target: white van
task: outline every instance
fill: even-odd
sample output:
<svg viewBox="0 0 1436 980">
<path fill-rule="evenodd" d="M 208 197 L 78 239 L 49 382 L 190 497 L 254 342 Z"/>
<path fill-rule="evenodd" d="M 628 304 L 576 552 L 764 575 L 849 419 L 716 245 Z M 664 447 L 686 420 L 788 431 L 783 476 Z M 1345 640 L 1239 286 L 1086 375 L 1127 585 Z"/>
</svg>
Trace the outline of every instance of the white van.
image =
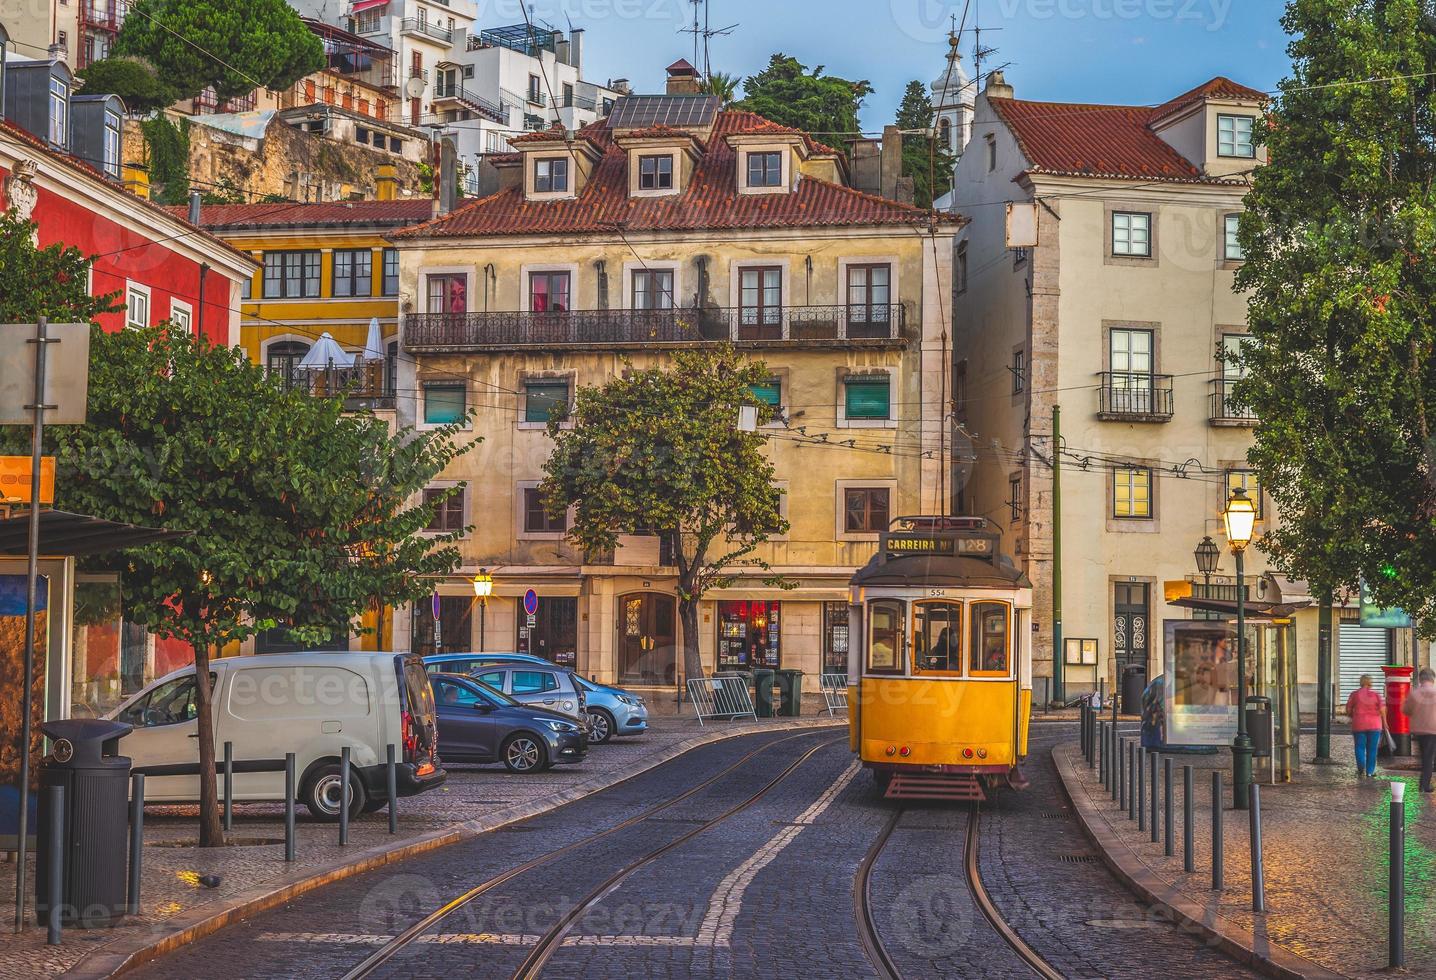
<svg viewBox="0 0 1436 980">
<path fill-rule="evenodd" d="M 386 746 L 396 745 L 399 796 L 409 796 L 438 786 L 446 779 L 438 757 L 436 717 L 432 690 L 420 657 L 391 653 L 312 652 L 223 658 L 210 662 L 217 767 L 222 767 L 224 742 L 233 742 L 233 791 L 235 801 L 283 801 L 285 753 L 295 752 L 298 798 L 317 818 L 337 821 L 341 804 L 340 761 L 342 747 L 351 748 L 351 814 L 379 809 L 387 802 Z M 120 743 L 120 753 L 131 758 L 134 771 L 145 773 L 145 802 L 195 802 L 199 797 L 195 669 L 191 665 L 157 680 L 107 715 L 135 727 Z"/>
</svg>

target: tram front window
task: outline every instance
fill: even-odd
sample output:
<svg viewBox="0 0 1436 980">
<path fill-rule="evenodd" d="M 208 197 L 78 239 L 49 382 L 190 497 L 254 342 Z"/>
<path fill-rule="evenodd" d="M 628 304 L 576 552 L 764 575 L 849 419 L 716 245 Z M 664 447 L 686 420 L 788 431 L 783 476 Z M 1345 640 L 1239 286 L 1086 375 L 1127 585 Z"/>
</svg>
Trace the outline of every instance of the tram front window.
<svg viewBox="0 0 1436 980">
<path fill-rule="evenodd" d="M 900 601 L 875 601 L 870 606 L 870 641 L 868 647 L 868 672 L 873 673 L 901 673 L 904 641 L 904 606 Z"/>
<path fill-rule="evenodd" d="M 1010 667 L 1010 650 L 1008 632 L 1008 608 L 1006 604 L 993 602 L 979 602 L 971 605 L 971 651 L 970 672 L 974 674 L 1008 675 Z"/>
<path fill-rule="evenodd" d="M 962 661 L 961 652 L 962 625 L 960 604 L 943 602 L 923 602 L 916 605 L 914 615 L 914 649 L 915 667 L 919 673 L 960 674 Z"/>
</svg>

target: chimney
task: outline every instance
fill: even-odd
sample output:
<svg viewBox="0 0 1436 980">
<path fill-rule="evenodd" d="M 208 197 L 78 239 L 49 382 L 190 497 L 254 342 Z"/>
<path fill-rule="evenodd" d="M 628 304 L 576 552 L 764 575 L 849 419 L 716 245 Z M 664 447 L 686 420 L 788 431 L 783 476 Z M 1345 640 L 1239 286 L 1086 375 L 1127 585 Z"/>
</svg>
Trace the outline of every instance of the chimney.
<svg viewBox="0 0 1436 980">
<path fill-rule="evenodd" d="M 201 213 L 202 195 L 200 191 L 192 189 L 190 192 L 188 206 L 188 221 L 192 224 L 198 226 L 200 223 Z"/>
<path fill-rule="evenodd" d="M 990 98 L 1001 98 L 1010 99 L 1014 98 L 1014 88 L 1006 82 L 1005 75 L 1002 70 L 994 70 L 989 74 L 987 83 L 983 93 Z"/>
<path fill-rule="evenodd" d="M 666 94 L 671 95 L 695 95 L 701 93 L 701 79 L 696 68 L 685 59 L 680 59 L 666 69 L 667 75 Z"/>
<path fill-rule="evenodd" d="M 451 212 L 456 206 L 458 194 L 458 162 L 455 138 L 451 136 L 443 136 L 439 142 L 439 171 L 437 185 L 437 214 L 442 215 Z"/>
<path fill-rule="evenodd" d="M 47 53 L 50 60 L 67 61 L 68 53 L 66 44 L 58 42 L 48 46 Z"/>
<path fill-rule="evenodd" d="M 611 80 L 607 87 L 620 95 L 627 95 L 631 94 L 630 80 L 626 78 L 617 78 Z"/>
<path fill-rule="evenodd" d="M 397 166 L 390 164 L 382 164 L 376 168 L 375 183 L 375 199 L 389 201 L 397 199 L 398 179 Z"/>
<path fill-rule="evenodd" d="M 568 65 L 570 64 L 571 51 L 570 42 L 560 36 L 555 45 L 555 49 L 556 59 L 559 64 Z"/>
<path fill-rule="evenodd" d="M 848 140 L 849 149 L 849 183 L 852 188 L 874 195 L 881 196 L 881 161 L 879 141 L 870 137 L 859 136 Z"/>
<path fill-rule="evenodd" d="M 569 37 L 570 51 L 570 64 L 574 67 L 580 79 L 582 76 L 582 45 L 584 29 L 580 28 L 570 29 Z"/>
<path fill-rule="evenodd" d="M 880 157 L 880 196 L 890 200 L 898 200 L 898 179 L 901 174 L 902 165 L 902 135 L 897 125 L 886 125 L 883 130 Z"/>
<path fill-rule="evenodd" d="M 144 165 L 139 163 L 126 163 L 123 167 L 123 185 L 126 190 L 143 199 L 149 200 L 150 195 L 149 169 Z"/>
</svg>

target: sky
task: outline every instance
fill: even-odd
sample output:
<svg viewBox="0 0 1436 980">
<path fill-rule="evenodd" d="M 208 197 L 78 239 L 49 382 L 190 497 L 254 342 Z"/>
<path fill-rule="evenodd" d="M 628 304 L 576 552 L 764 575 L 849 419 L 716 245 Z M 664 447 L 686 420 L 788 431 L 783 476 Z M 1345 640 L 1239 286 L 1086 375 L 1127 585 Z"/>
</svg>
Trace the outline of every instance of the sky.
<svg viewBox="0 0 1436 980">
<path fill-rule="evenodd" d="M 865 100 L 860 118 L 865 130 L 877 131 L 892 119 L 906 83 L 915 77 L 926 84 L 944 71 L 950 15 L 982 25 L 984 46 L 998 49 L 986 67 L 1002 66 L 1019 99 L 1155 105 L 1220 74 L 1261 90 L 1273 90 L 1289 68 L 1279 0 L 825 0 L 709 0 L 709 24 L 715 29 L 737 24 L 731 34 L 710 40 L 712 69 L 743 76 L 759 71 L 778 50 L 809 66 L 824 65 L 828 73 L 871 82 L 876 91 Z M 694 53 L 692 35 L 678 32 L 693 22 L 692 0 L 530 0 L 531 17 L 559 28 L 585 28 L 584 75 L 589 80 L 629 77 L 635 92 L 662 92 L 665 65 Z M 519 0 L 478 0 L 480 28 L 523 22 Z M 961 40 L 965 68 L 972 70 L 973 38 L 969 32 Z"/>
</svg>

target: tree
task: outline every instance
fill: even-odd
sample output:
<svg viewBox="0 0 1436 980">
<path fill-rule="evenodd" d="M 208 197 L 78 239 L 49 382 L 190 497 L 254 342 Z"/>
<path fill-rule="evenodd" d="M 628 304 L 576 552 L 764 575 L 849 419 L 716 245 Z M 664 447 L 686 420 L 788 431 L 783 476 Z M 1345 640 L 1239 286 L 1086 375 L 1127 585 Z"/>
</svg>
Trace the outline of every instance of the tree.
<svg viewBox="0 0 1436 980">
<path fill-rule="evenodd" d="M 153 199 L 160 204 L 181 205 L 187 203 L 190 185 L 189 172 L 190 120 L 182 117 L 176 125 L 162 112 L 154 117 L 141 122 L 141 131 L 144 137 Z"/>
<path fill-rule="evenodd" d="M 578 393 L 572 429 L 552 418 L 548 430 L 555 443 L 540 489 L 550 514 L 560 516 L 571 505 L 577 509 L 569 537 L 589 554 L 612 550 L 620 533 L 650 529 L 666 536 L 675 546 L 685 676 L 703 677 L 699 648 L 698 604 L 708 590 L 729 584 L 739 564 L 769 569 L 754 553 L 772 535 L 785 533 L 789 525 L 779 512 L 780 492 L 773 484 L 773 466 L 763 452 L 767 437 L 737 429 L 739 406 L 758 404 L 761 422 L 772 419 L 772 407 L 756 402 L 751 389 L 770 382 L 769 370 L 728 347 L 676 353 L 671 370 L 656 368 L 632 371 L 600 387 L 585 387 Z"/>
<path fill-rule="evenodd" d="M 160 77 L 153 66 L 139 58 L 109 57 L 89 64 L 78 73 L 84 81 L 85 92 L 89 94 L 114 94 L 120 96 L 129 112 L 144 113 L 165 108 L 177 100 L 176 94 Z"/>
<path fill-rule="evenodd" d="M 732 106 L 736 100 L 740 80 L 732 74 L 721 72 L 716 72 L 709 75 L 702 83 L 702 91 L 707 94 L 717 96 L 723 109 Z"/>
<path fill-rule="evenodd" d="M 91 297 L 88 288 L 91 261 L 77 248 L 56 243 L 40 249 L 35 243 L 38 226 L 10 211 L 0 212 L 0 323 L 32 323 L 42 315 L 55 322 L 92 322 L 100 314 L 115 312 L 123 308 L 118 291 Z"/>
<path fill-rule="evenodd" d="M 915 80 L 908 83 L 898 110 L 895 123 L 902 132 L 902 157 L 901 174 L 913 179 L 915 203 L 920 207 L 929 208 L 933 201 L 950 190 L 953 180 L 955 157 L 931 135 L 911 132 L 915 130 L 932 131 L 935 123 L 935 113 L 925 87 L 921 82 Z"/>
<path fill-rule="evenodd" d="M 745 97 L 734 104 L 736 108 L 751 111 L 775 122 L 813 134 L 826 143 L 840 145 L 845 135 L 857 136 L 860 131 L 858 115 L 862 100 L 874 91 L 868 81 L 852 81 L 835 76 L 824 75 L 824 66 L 817 66 L 811 72 L 794 58 L 776 52 L 764 70 L 746 79 L 743 84 Z"/>
<path fill-rule="evenodd" d="M 134 0 L 114 45 L 114 54 L 140 57 L 152 64 L 179 99 L 191 98 L 210 87 L 220 99 L 237 97 L 261 87 L 279 91 L 326 65 L 322 44 L 284 0 L 248 0 L 244 4 L 212 0 Z"/>
<path fill-rule="evenodd" d="M 1239 356 L 1248 376 L 1236 386 L 1235 398 L 1261 418 L 1249 459 L 1280 511 L 1281 523 L 1260 542 L 1280 566 L 1320 590 L 1353 589 L 1364 580 L 1382 605 L 1404 607 L 1430 630 L 1436 627 L 1436 419 L 1436 195 L 1436 119 L 1430 108 L 1436 101 L 1436 45 L 1430 0 L 1291 0 L 1284 16 L 1293 68 L 1257 137 L 1269 150 L 1270 163 L 1256 171 L 1237 237 L 1247 259 L 1235 282 L 1248 291 L 1251 338 Z"/>
</svg>

